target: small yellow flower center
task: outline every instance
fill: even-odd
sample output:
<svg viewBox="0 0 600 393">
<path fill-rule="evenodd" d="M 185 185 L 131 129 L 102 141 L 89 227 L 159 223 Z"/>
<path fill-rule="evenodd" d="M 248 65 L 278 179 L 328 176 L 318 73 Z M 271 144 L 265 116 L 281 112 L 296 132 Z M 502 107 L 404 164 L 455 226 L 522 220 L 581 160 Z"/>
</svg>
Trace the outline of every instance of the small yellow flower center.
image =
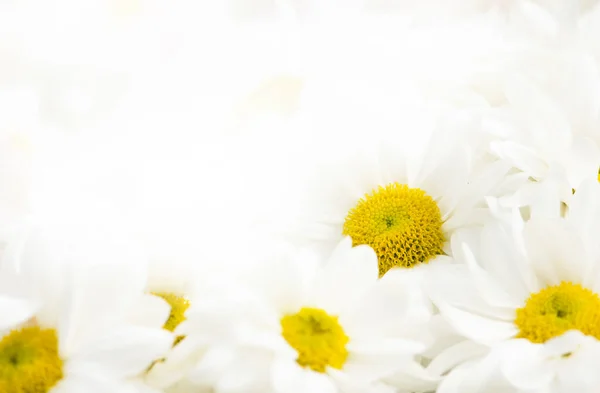
<svg viewBox="0 0 600 393">
<path fill-rule="evenodd" d="M 311 308 L 302 308 L 298 313 L 286 316 L 281 319 L 282 336 L 298 353 L 297 361 L 301 366 L 306 367 L 318 372 L 325 372 L 327 366 L 341 370 L 349 354 L 345 347 L 349 340 L 339 323 L 337 317 L 331 316 L 321 309 Z"/>
<path fill-rule="evenodd" d="M 163 328 L 170 331 L 174 331 L 177 326 L 186 319 L 185 314 L 190 305 L 189 301 L 185 298 L 171 293 L 166 293 L 161 292 L 157 293 L 152 293 L 156 296 L 158 296 L 165 300 L 171 307 L 170 314 L 168 319 L 164 324 Z"/>
<path fill-rule="evenodd" d="M 364 196 L 347 215 L 343 228 L 343 234 L 351 237 L 354 245 L 370 245 L 378 255 L 380 276 L 384 274 L 390 269 L 397 266 L 408 268 L 427 261 L 434 256 L 443 254 L 443 246 L 445 239 L 442 229 L 442 219 L 440 209 L 434 200 L 422 190 L 417 188 L 411 188 L 403 184 L 394 183 L 381 187 Z"/>
<path fill-rule="evenodd" d="M 14 330 L 10 332 L 0 340 L 0 392 L 15 393 L 48 393 L 63 376 L 63 363 L 58 353 L 58 339 L 55 329 L 42 329 L 38 327 L 27 327 L 19 330 Z"/>
<path fill-rule="evenodd" d="M 568 282 L 563 282 L 558 285 L 548 287 L 530 296 L 524 307 L 517 310 L 515 323 L 519 330 L 518 338 L 526 338 L 535 343 L 543 343 L 550 339 L 561 335 L 569 330 L 579 330 L 584 334 L 600 339 L 600 297 L 590 290 L 579 285 Z"/>
</svg>

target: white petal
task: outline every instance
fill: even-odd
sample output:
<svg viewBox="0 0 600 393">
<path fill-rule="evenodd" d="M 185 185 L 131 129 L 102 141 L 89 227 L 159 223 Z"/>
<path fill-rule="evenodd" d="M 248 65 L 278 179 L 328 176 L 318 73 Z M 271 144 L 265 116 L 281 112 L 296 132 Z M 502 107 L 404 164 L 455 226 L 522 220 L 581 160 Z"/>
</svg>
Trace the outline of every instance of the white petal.
<svg viewBox="0 0 600 393">
<path fill-rule="evenodd" d="M 484 195 L 492 195 L 492 191 L 504 180 L 510 167 L 506 162 L 499 160 L 488 164 L 484 165 L 481 171 L 477 174 L 477 177 L 471 178 L 467 186 L 469 190 L 460 202 L 461 206 L 465 208 L 474 206 L 480 203 Z"/>
<path fill-rule="evenodd" d="M 0 331 L 11 328 L 28 320 L 34 315 L 39 308 L 39 305 L 24 299 L 13 298 L 0 295 Z"/>
<path fill-rule="evenodd" d="M 600 232 L 600 206 L 597 202 L 600 198 L 600 184 L 597 179 L 597 175 L 593 178 L 582 182 L 569 204 L 567 219 L 577 231 L 579 236 L 583 239 L 586 251 L 592 260 L 596 260 L 600 259 L 600 244 L 597 240 L 596 233 Z"/>
<path fill-rule="evenodd" d="M 123 393 L 163 393 L 162 391 L 149 386 L 141 381 L 137 380 L 134 380 L 130 382 L 129 381 L 124 384 L 125 388 Z"/>
<path fill-rule="evenodd" d="M 479 358 L 473 361 L 467 362 L 460 365 L 454 369 L 443 379 L 436 392 L 446 393 L 479 392 L 503 392 L 512 390 L 506 387 L 504 390 L 499 386 L 498 365 L 498 357 L 491 353 L 483 357 Z"/>
<path fill-rule="evenodd" d="M 466 390 L 463 387 L 463 385 L 468 378 L 473 375 L 473 371 L 469 369 L 462 367 L 464 368 L 457 368 L 452 371 L 444 378 L 442 380 L 436 391 L 438 393 L 462 393 Z"/>
<path fill-rule="evenodd" d="M 277 353 L 280 356 L 295 358 L 298 354 L 289 345 L 281 335 L 281 328 L 277 329 L 269 329 L 269 330 L 251 325 L 238 328 L 235 333 L 235 339 L 238 344 L 252 348 L 259 348 Z"/>
<path fill-rule="evenodd" d="M 437 385 L 443 379 L 438 375 L 433 374 L 424 369 L 422 365 L 415 361 L 411 361 L 402 367 L 401 371 L 385 378 L 384 381 L 401 390 L 402 391 L 416 391 L 420 392 L 425 391 L 434 391 Z"/>
<path fill-rule="evenodd" d="M 79 265 L 67 270 L 69 282 L 68 289 L 64 294 L 61 314 L 58 324 L 59 339 L 61 352 L 67 356 L 79 346 L 99 335 L 125 318 L 143 293 L 146 280 L 144 273 L 137 264 L 123 264 L 118 266 L 111 263 L 105 263 L 91 266 Z"/>
<path fill-rule="evenodd" d="M 479 293 L 486 302 L 491 305 L 497 307 L 505 312 L 504 316 L 508 319 L 514 317 L 514 309 L 520 307 L 521 305 L 516 296 L 512 296 L 487 272 L 478 265 L 473 254 L 465 243 L 463 246 L 463 254 L 465 257 L 465 264 L 468 269 L 476 287 Z"/>
<path fill-rule="evenodd" d="M 214 386 L 217 391 L 236 393 L 253 392 L 259 393 L 268 389 L 270 381 L 271 365 L 273 358 L 272 354 L 267 352 L 254 349 L 248 349 L 239 347 L 222 348 L 219 354 L 215 354 L 206 364 L 202 358 L 197 369 L 191 370 L 188 376 L 192 382 L 203 386 L 208 385 Z"/>
<path fill-rule="evenodd" d="M 542 350 L 543 352 L 543 356 L 548 358 L 552 357 L 556 358 L 561 357 L 566 354 L 576 352 L 581 346 L 585 346 L 591 343 L 597 342 L 593 337 L 587 336 L 577 330 L 570 330 L 559 336 L 551 339 L 544 343 Z"/>
<path fill-rule="evenodd" d="M 131 324 L 152 328 L 162 328 L 162 327 L 169 317 L 171 307 L 165 300 L 157 296 L 149 294 L 143 294 L 138 300 L 136 304 L 133 308 L 128 319 Z"/>
<path fill-rule="evenodd" d="M 336 393 L 337 390 L 330 377 L 325 374 L 302 368 L 294 362 L 285 360 L 274 362 L 272 367 L 273 385 L 276 390 L 282 393 L 304 393 L 308 392 L 315 393 Z"/>
<path fill-rule="evenodd" d="M 518 225 L 518 221 L 511 224 L 512 233 L 499 223 L 490 224 L 485 226 L 481 232 L 481 257 L 478 261 L 482 267 L 501 283 L 502 287 L 510 294 L 513 301 L 521 301 L 527 298 L 531 292 L 536 291 L 538 287 L 537 279 L 532 270 L 529 262 L 525 257 L 518 244 L 519 238 Z M 520 219 L 516 211 L 513 220 Z"/>
<path fill-rule="evenodd" d="M 530 390 L 543 389 L 550 384 L 554 376 L 553 368 L 542 358 L 541 353 L 544 345 L 534 344 L 525 339 L 518 340 L 512 340 L 504 345 L 502 349 L 506 354 L 501 365 L 503 372 L 506 377 L 515 387 L 525 390 Z"/>
<path fill-rule="evenodd" d="M 214 386 L 215 391 L 223 393 L 235 393 L 256 392 L 258 393 L 265 388 L 262 376 L 256 374 L 254 370 L 244 367 L 240 367 L 233 372 L 226 375 L 219 379 Z"/>
<path fill-rule="evenodd" d="M 360 355 L 404 355 L 408 356 L 420 353 L 426 349 L 427 347 L 424 342 L 415 341 L 407 339 L 397 338 L 381 338 L 377 337 L 370 340 L 350 341 L 346 346 L 349 351 Z"/>
<path fill-rule="evenodd" d="M 381 161 L 381 171 L 383 174 L 384 181 L 391 183 L 391 182 L 408 183 L 408 177 L 406 157 L 404 154 L 399 154 L 403 147 L 407 146 L 399 146 L 398 143 L 392 143 L 388 144 L 381 144 L 379 145 Z"/>
<path fill-rule="evenodd" d="M 597 179 L 597 175 L 581 183 L 580 187 L 576 191 L 572 198 L 569 206 L 568 219 L 569 221 L 574 223 L 574 226 L 583 232 L 589 228 L 597 228 L 600 220 L 600 206 L 596 203 L 600 197 L 600 184 Z"/>
<path fill-rule="evenodd" d="M 92 393 L 124 393 L 121 389 L 123 388 L 123 384 L 114 380 L 97 376 L 93 376 L 83 373 L 77 373 L 75 374 L 70 374 L 58 383 L 55 387 L 51 389 L 50 393 L 77 393 L 81 392 Z"/>
<path fill-rule="evenodd" d="M 548 155 L 555 154 L 570 144 L 570 140 L 571 134 L 568 120 L 561 109 L 529 79 L 520 75 L 515 74 L 507 79 L 506 88 L 506 94 L 509 101 L 513 105 L 518 107 L 528 115 L 526 119 L 534 119 L 526 124 L 527 130 L 526 132 L 530 135 L 532 142 L 542 154 Z"/>
<path fill-rule="evenodd" d="M 432 313 L 432 305 L 424 292 L 421 284 L 422 274 L 414 269 L 392 269 L 364 294 L 363 298 L 358 300 L 352 309 L 340 316 L 340 321 L 348 336 L 355 339 L 376 337 L 381 338 L 412 338 L 413 329 L 418 329 L 430 320 Z"/>
<path fill-rule="evenodd" d="M 153 386 L 161 388 L 165 388 L 172 385 L 185 376 L 189 370 L 198 360 L 204 353 L 202 343 L 194 336 L 187 336 L 184 340 L 179 342 L 176 346 L 172 348 L 167 357 L 162 361 L 154 364 L 151 370 L 146 374 L 146 381 Z"/>
<path fill-rule="evenodd" d="M 561 217 L 561 201 L 564 200 L 565 194 L 564 190 L 570 189 L 564 180 L 564 176 L 561 172 L 563 168 L 557 168 L 551 166 L 544 179 L 531 185 L 532 194 L 533 200 L 529 206 L 530 212 L 530 218 L 557 218 Z M 567 198 L 571 195 L 566 194 Z"/>
<path fill-rule="evenodd" d="M 136 375 L 144 370 L 154 361 L 164 356 L 172 346 L 175 337 L 169 332 L 161 329 L 155 329 L 140 327 L 124 327 L 117 330 L 112 331 L 83 347 L 77 353 L 70 357 L 70 361 L 74 363 L 92 364 L 110 374 L 117 377 L 130 377 Z"/>
<path fill-rule="evenodd" d="M 206 351 L 201 359 L 190 373 L 188 376 L 192 382 L 199 384 L 214 384 L 222 370 L 226 370 L 237 359 L 236 348 L 228 347 L 222 347 L 214 346 Z"/>
<path fill-rule="evenodd" d="M 480 290 L 485 291 L 487 288 L 478 288 L 475 284 L 473 279 L 466 265 L 457 265 L 448 265 L 440 268 L 430 274 L 425 283 L 427 293 L 429 293 L 434 303 L 441 309 L 446 305 L 472 313 L 488 317 L 495 320 L 509 320 L 513 318 L 515 312 L 505 307 L 496 307 L 486 302 L 485 296 L 481 295 Z"/>
<path fill-rule="evenodd" d="M 547 172 L 548 168 L 542 159 L 532 150 L 513 142 L 505 142 L 493 141 L 490 145 L 491 150 L 501 158 L 506 160 L 517 168 L 527 173 L 531 176 L 537 179 L 543 178 Z"/>
<path fill-rule="evenodd" d="M 448 305 L 440 305 L 440 311 L 448 320 L 457 331 L 467 337 L 474 341 L 482 344 L 491 345 L 513 337 L 519 332 L 514 324 L 510 322 L 504 322 L 470 313 Z"/>
<path fill-rule="evenodd" d="M 563 340 L 562 337 L 572 334 L 579 337 L 572 338 L 567 338 L 563 341 L 571 341 L 577 345 L 564 353 L 565 345 L 560 346 L 564 348 L 558 348 L 562 354 L 570 353 L 570 357 L 560 357 L 559 364 L 557 367 L 557 385 L 561 386 L 560 393 L 565 393 L 574 391 L 585 392 L 594 392 L 600 382 L 600 376 L 596 371 L 594 366 L 600 355 L 600 344 L 595 338 L 583 336 L 578 332 L 568 332 L 553 340 Z"/>
<path fill-rule="evenodd" d="M 480 357 L 486 354 L 489 351 L 487 347 L 468 340 L 465 340 L 448 348 L 433 359 L 431 363 L 427 366 L 427 370 L 433 375 L 442 375 L 449 371 L 456 366 L 473 358 Z"/>
<path fill-rule="evenodd" d="M 463 249 L 462 245 L 464 244 L 468 245 L 469 248 L 477 260 L 481 259 L 480 254 L 480 238 L 481 228 L 463 228 L 455 232 L 454 232 L 450 240 L 451 244 L 452 252 L 453 257 L 458 261 L 463 261 L 465 257 L 463 253 Z"/>
<path fill-rule="evenodd" d="M 587 138 L 576 138 L 572 144 L 565 161 L 565 168 L 569 182 L 572 188 L 578 189 L 582 181 L 587 178 L 597 178 L 600 161 L 600 151 L 594 141 Z"/>
<path fill-rule="evenodd" d="M 417 182 L 411 186 L 422 188 L 435 199 L 442 213 L 443 219 L 446 220 L 459 202 L 460 196 L 455 190 L 460 189 L 460 185 L 467 184 L 468 180 L 467 176 L 468 170 L 468 164 L 460 149 L 456 149 L 454 156 L 440 163 L 438 167 L 434 171 L 427 175 L 419 182 Z"/>
<path fill-rule="evenodd" d="M 584 247 L 579 237 L 561 220 L 538 219 L 528 221 L 525 226 L 524 235 L 530 258 L 533 268 L 546 285 L 557 285 L 563 281 L 570 281 L 576 283 L 581 283 L 583 279 L 589 272 L 590 262 L 584 252 Z"/>
<path fill-rule="evenodd" d="M 263 295 L 265 300 L 271 304 L 276 313 L 286 314 L 296 312 L 303 302 L 305 289 L 303 279 L 303 274 L 301 265 L 304 260 L 296 259 L 287 261 L 274 259 L 257 269 L 250 279 L 256 279 L 252 283 L 259 293 Z"/>
<path fill-rule="evenodd" d="M 350 306 L 354 305 L 363 295 L 378 279 L 378 265 L 376 253 L 369 247 L 364 245 L 353 247 L 351 239 L 347 236 L 338 245 L 321 273 L 317 278 L 313 294 L 315 303 L 320 307 L 334 314 L 339 315 Z"/>
</svg>

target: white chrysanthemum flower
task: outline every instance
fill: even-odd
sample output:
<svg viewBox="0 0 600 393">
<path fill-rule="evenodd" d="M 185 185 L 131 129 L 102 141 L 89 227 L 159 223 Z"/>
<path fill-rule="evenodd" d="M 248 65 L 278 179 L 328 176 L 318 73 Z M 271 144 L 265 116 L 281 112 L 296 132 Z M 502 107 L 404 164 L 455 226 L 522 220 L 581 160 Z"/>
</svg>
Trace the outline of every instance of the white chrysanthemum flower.
<svg viewBox="0 0 600 393">
<path fill-rule="evenodd" d="M 515 211 L 513 224 L 510 228 L 500 222 L 490 223 L 477 234 L 457 236 L 454 241 L 456 259 L 465 263 L 442 266 L 431 275 L 428 288 L 433 300 L 449 323 L 467 340 L 449 348 L 430 364 L 430 372 L 444 373 L 456 365 L 461 365 L 450 373 L 440 387 L 440 392 L 479 391 L 477 387 L 486 387 L 487 391 L 493 391 L 492 386 L 510 386 L 512 391 L 546 391 L 551 388 L 558 392 L 594 392 L 600 382 L 593 359 L 600 357 L 600 248 L 595 237 L 599 229 L 600 218 L 599 214 L 600 184 L 593 178 L 583 182 L 575 194 L 566 218 L 561 218 L 558 213 L 553 217 L 533 218 L 525 223 Z"/>
<path fill-rule="evenodd" d="M 365 244 L 373 248 L 378 256 L 380 276 L 393 267 L 418 267 L 440 255 L 450 253 L 449 243 L 453 233 L 459 229 L 481 224 L 488 214 L 483 196 L 493 195 L 504 182 L 508 167 L 501 161 L 487 162 L 471 143 L 470 134 L 447 128 L 442 131 L 433 133 L 430 143 L 423 154 L 403 154 L 411 144 L 407 133 L 403 146 L 392 142 L 377 145 L 374 150 L 365 145 L 360 149 L 344 151 L 342 159 L 330 153 L 330 166 L 320 165 L 315 181 L 306 186 L 292 218 L 285 216 L 286 226 L 280 230 L 287 232 L 286 238 L 293 243 L 320 247 L 329 253 L 344 236 L 351 236 L 354 246 Z M 414 132 L 423 131 L 415 127 Z"/>
<path fill-rule="evenodd" d="M 174 338 L 172 334 L 162 328 L 169 309 L 148 301 L 151 297 L 144 294 L 145 276 L 143 266 L 135 261 L 135 254 L 113 248 L 93 251 L 95 255 L 81 259 L 68 261 L 73 255 L 47 255 L 43 240 L 32 234 L 25 245 L 11 250 L 13 258 L 3 260 L 0 287 L 0 391 L 20 393 L 67 393 L 85 391 L 127 391 L 131 379 L 138 377 L 157 359 L 162 358 L 171 346 Z M 17 257 L 17 264 L 10 263 Z"/>
<path fill-rule="evenodd" d="M 197 256 L 193 259 L 183 257 L 166 259 L 158 258 L 153 259 L 150 264 L 146 293 L 150 293 L 155 297 L 154 301 L 165 301 L 169 306 L 169 315 L 163 327 L 167 330 L 173 332 L 187 318 L 186 314 L 190 306 L 205 296 L 211 285 L 219 285 L 220 278 L 214 270 L 208 269 L 210 265 Z M 172 350 L 162 359 L 153 364 L 144 379 L 148 385 L 163 390 L 168 393 L 185 392 L 198 392 L 198 388 L 190 383 L 185 376 L 187 372 L 201 356 L 202 350 L 191 355 L 186 350 L 186 346 L 180 349 L 179 344 L 186 339 L 185 335 L 176 335 Z M 187 363 L 181 363 L 184 356 Z"/>
<path fill-rule="evenodd" d="M 567 53 L 556 53 L 549 56 L 541 53 L 538 60 L 552 63 L 559 71 L 547 72 L 535 76 L 513 75 L 505 76 L 505 95 L 507 104 L 492 111 L 490 116 L 485 118 L 486 129 L 496 134 L 500 139 L 491 142 L 491 150 L 499 157 L 529 176 L 531 181 L 524 184 L 516 194 L 502 200 L 502 204 L 513 206 L 528 206 L 535 198 L 536 188 L 553 173 L 562 179 L 560 197 L 562 201 L 568 203 L 573 190 L 577 190 L 582 179 L 599 174 L 600 161 L 600 98 L 595 87 L 600 81 L 599 67 L 589 55 L 571 52 Z"/>
<path fill-rule="evenodd" d="M 188 311 L 188 317 L 175 332 L 187 336 L 178 346 L 182 352 L 194 353 L 195 348 L 207 348 L 202 358 L 189 373 L 190 380 L 201 386 L 212 386 L 216 392 L 307 392 L 366 391 L 371 388 L 383 388 L 380 380 L 416 364 L 415 356 L 425 349 L 430 338 L 425 327 L 433 313 L 429 303 L 418 286 L 401 269 L 378 280 L 377 258 L 369 246 L 352 247 L 351 240 L 346 238 L 339 245 L 325 264 L 314 252 L 275 255 L 272 259 L 246 266 L 236 280 L 222 283 L 221 292 L 192 305 Z"/>
</svg>

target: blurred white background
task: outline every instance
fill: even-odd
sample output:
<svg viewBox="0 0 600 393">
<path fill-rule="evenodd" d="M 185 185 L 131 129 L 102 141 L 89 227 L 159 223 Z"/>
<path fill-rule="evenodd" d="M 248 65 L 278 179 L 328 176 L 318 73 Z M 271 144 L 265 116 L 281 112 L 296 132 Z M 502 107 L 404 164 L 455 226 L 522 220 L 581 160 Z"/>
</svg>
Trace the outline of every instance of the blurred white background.
<svg viewBox="0 0 600 393">
<path fill-rule="evenodd" d="M 427 138 L 426 127 L 412 125 L 433 122 L 434 112 L 476 100 L 472 92 L 490 87 L 497 81 L 488 77 L 490 60 L 505 43 L 497 28 L 505 22 L 510 2 L 476 0 L 459 2 L 450 8 L 436 2 L 388 1 L 324 1 L 238 0 L 234 1 L 144 0 L 0 0 L 0 211 L 4 229 L 20 225 L 23 218 L 58 227 L 89 226 L 136 234 L 158 254 L 187 253 L 231 246 L 232 239 L 244 237 L 250 227 L 292 200 L 321 159 L 330 159 L 350 145 L 368 142 L 387 132 L 406 138 L 408 153 L 417 151 Z"/>
</svg>

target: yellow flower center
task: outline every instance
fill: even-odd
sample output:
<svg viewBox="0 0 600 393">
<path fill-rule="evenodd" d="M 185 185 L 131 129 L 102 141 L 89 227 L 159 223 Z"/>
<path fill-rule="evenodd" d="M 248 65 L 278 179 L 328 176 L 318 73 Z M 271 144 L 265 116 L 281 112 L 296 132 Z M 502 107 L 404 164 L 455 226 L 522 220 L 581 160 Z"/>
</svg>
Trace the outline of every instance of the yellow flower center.
<svg viewBox="0 0 600 393">
<path fill-rule="evenodd" d="M 325 372 L 327 366 L 341 370 L 349 354 L 345 347 L 349 340 L 339 323 L 337 317 L 331 316 L 321 309 L 311 308 L 302 308 L 298 313 L 286 316 L 281 319 L 282 336 L 298 353 L 297 361 L 301 366 L 306 367 L 318 372 Z"/>
<path fill-rule="evenodd" d="M 393 267 L 412 267 L 417 264 L 426 262 L 431 258 L 437 255 L 443 254 L 443 246 L 445 239 L 442 229 L 442 221 L 440 209 L 434 200 L 422 190 L 417 188 L 410 188 L 405 184 L 393 183 L 384 187 L 380 187 L 369 194 L 365 195 L 347 215 L 343 228 L 343 234 L 351 237 L 354 246 L 365 244 L 371 246 L 378 256 L 380 276 L 384 274 Z"/>
<path fill-rule="evenodd" d="M 38 327 L 27 327 L 19 330 L 13 330 L 0 340 L 0 392 L 15 393 L 47 393 L 63 376 L 63 363 L 58 353 L 58 339 L 55 329 L 42 329 Z"/>
<path fill-rule="evenodd" d="M 600 297 L 590 290 L 579 285 L 568 282 L 563 282 L 558 285 L 548 287 L 530 296 L 524 307 L 517 310 L 515 323 L 519 329 L 518 338 L 526 338 L 535 343 L 542 343 L 554 337 L 559 336 L 569 330 L 578 330 L 585 334 L 600 339 Z"/>
<path fill-rule="evenodd" d="M 164 324 L 163 328 L 170 331 L 174 331 L 177 326 L 186 319 L 185 314 L 190 305 L 189 301 L 185 298 L 171 293 L 166 293 L 161 292 L 153 294 L 162 298 L 169 304 L 171 308 L 170 313 L 168 320 Z"/>
</svg>

